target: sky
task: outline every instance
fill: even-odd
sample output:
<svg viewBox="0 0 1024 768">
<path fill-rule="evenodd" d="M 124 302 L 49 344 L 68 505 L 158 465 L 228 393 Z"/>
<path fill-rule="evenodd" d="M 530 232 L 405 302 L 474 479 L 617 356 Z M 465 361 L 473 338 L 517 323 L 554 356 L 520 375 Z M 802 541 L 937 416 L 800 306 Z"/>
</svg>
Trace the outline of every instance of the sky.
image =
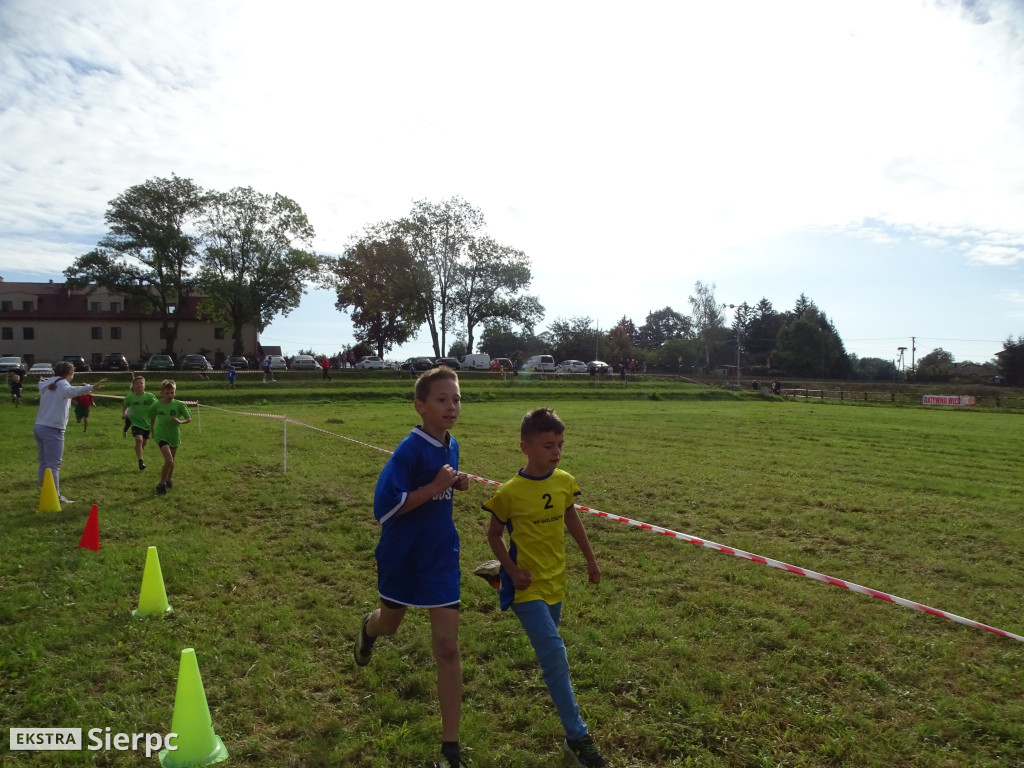
<svg viewBox="0 0 1024 768">
<path fill-rule="evenodd" d="M 244 186 L 293 198 L 310 217 L 318 253 L 339 254 L 369 225 L 406 216 L 416 201 L 460 197 L 484 212 L 487 235 L 530 256 L 535 294 L 547 311 L 538 333 L 554 320 L 586 317 L 605 330 L 625 316 L 642 325 L 648 313 L 667 306 L 688 315 L 696 281 L 712 285 L 723 305 L 769 300 L 778 311 L 790 310 L 803 293 L 829 317 L 851 354 L 893 360 L 902 346 L 919 357 L 941 346 L 958 361 L 988 361 L 1009 337 L 1024 336 L 1024 0 L 652 1 L 391 2 L 220 0 L 68 0 L 60 4 L 4 0 L 0 4 L 0 275 L 7 281 L 63 281 L 63 270 L 103 238 L 108 202 L 135 184 L 176 174 L 214 191 Z M 353 343 L 351 324 L 329 291 L 310 289 L 299 307 L 266 327 L 261 343 L 332 354 Z M 416 340 L 389 353 L 394 359 L 431 353 L 425 327 Z"/>
</svg>

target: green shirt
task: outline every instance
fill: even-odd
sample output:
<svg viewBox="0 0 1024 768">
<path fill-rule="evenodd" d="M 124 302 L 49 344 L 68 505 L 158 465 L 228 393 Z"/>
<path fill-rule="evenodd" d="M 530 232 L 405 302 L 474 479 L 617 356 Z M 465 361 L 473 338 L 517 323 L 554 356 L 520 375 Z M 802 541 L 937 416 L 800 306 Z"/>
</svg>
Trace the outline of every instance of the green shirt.
<svg viewBox="0 0 1024 768">
<path fill-rule="evenodd" d="M 180 443 L 180 432 L 179 425 L 171 421 L 172 417 L 181 419 L 190 418 L 190 410 L 184 402 L 174 399 L 167 403 L 157 402 L 150 407 L 148 414 L 150 420 L 154 422 L 153 433 L 152 437 L 159 442 L 165 442 L 172 447 L 177 448 Z"/>
<path fill-rule="evenodd" d="M 137 395 L 132 392 L 125 396 L 123 403 L 125 409 L 129 411 L 128 417 L 132 426 L 149 431 L 150 425 L 149 410 L 153 404 L 157 402 L 157 396 L 151 392 L 145 392 L 141 395 Z"/>
</svg>

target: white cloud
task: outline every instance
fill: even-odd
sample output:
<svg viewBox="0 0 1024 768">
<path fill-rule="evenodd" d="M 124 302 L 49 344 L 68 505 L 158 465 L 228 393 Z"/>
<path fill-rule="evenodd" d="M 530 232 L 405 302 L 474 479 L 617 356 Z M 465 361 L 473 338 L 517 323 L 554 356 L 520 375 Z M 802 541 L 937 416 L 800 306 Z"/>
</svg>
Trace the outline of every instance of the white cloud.
<svg viewBox="0 0 1024 768">
<path fill-rule="evenodd" d="M 318 232 L 317 250 L 334 253 L 367 224 L 407 213 L 413 200 L 460 195 L 484 210 L 492 234 L 531 255 L 549 317 L 598 313 L 577 295 L 611 296 L 603 323 L 669 304 L 683 309 L 695 279 L 718 283 L 735 296 L 748 296 L 779 276 L 766 271 L 798 263 L 767 244 L 793 233 L 846 232 L 866 247 L 894 249 L 889 264 L 900 264 L 900 244 L 925 242 L 935 252 L 957 253 L 978 272 L 1019 269 L 1024 239 L 1024 23 L 1015 3 L 923 3 L 874 0 L 704 3 L 524 2 L 511 6 L 464 2 L 322 3 L 214 2 L 140 3 L 97 0 L 58 5 L 9 0 L 0 11 L 0 273 L 31 266 L 57 274 L 103 235 L 106 202 L 135 183 L 174 172 L 216 189 L 242 185 L 291 196 L 305 208 Z M 865 274 L 824 283 L 815 299 L 825 309 L 838 304 Z M 787 303 L 802 291 L 793 275 L 791 294 L 774 300 Z"/>
</svg>

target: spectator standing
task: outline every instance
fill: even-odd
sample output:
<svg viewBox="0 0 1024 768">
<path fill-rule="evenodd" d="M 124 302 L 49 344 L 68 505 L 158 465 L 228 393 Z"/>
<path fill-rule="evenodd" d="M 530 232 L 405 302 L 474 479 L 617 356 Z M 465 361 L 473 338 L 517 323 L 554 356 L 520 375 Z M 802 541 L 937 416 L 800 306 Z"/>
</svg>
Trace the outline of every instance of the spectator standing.
<svg viewBox="0 0 1024 768">
<path fill-rule="evenodd" d="M 97 390 L 107 382 L 106 378 L 100 379 L 97 383 L 74 386 L 70 385 L 75 373 L 73 364 L 68 361 L 60 361 L 54 367 L 55 375 L 39 381 L 38 385 L 40 400 L 39 408 L 34 427 L 39 466 L 38 481 L 42 486 L 46 469 L 50 469 L 60 503 L 73 503 L 61 494 L 59 473 L 63 455 L 65 432 L 70 413 L 70 402 L 72 398 Z"/>
</svg>

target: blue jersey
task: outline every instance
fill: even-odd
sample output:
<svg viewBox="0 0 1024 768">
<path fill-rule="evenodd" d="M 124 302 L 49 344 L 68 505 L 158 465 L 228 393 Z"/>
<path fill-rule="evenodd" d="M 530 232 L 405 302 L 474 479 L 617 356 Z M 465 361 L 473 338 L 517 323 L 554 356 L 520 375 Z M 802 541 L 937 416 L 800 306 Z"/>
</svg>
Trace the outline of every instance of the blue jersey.
<svg viewBox="0 0 1024 768">
<path fill-rule="evenodd" d="M 375 489 L 374 516 L 382 525 L 381 537 L 375 552 L 378 566 L 378 590 L 382 598 L 404 605 L 427 608 L 445 606 L 459 601 L 460 570 L 459 563 L 459 537 L 453 521 L 453 487 L 448 489 L 405 514 L 397 514 L 411 491 L 431 483 L 445 464 L 458 469 L 459 449 L 457 440 L 448 433 L 446 442 L 439 441 L 417 426 L 399 445 L 381 472 Z"/>
</svg>

